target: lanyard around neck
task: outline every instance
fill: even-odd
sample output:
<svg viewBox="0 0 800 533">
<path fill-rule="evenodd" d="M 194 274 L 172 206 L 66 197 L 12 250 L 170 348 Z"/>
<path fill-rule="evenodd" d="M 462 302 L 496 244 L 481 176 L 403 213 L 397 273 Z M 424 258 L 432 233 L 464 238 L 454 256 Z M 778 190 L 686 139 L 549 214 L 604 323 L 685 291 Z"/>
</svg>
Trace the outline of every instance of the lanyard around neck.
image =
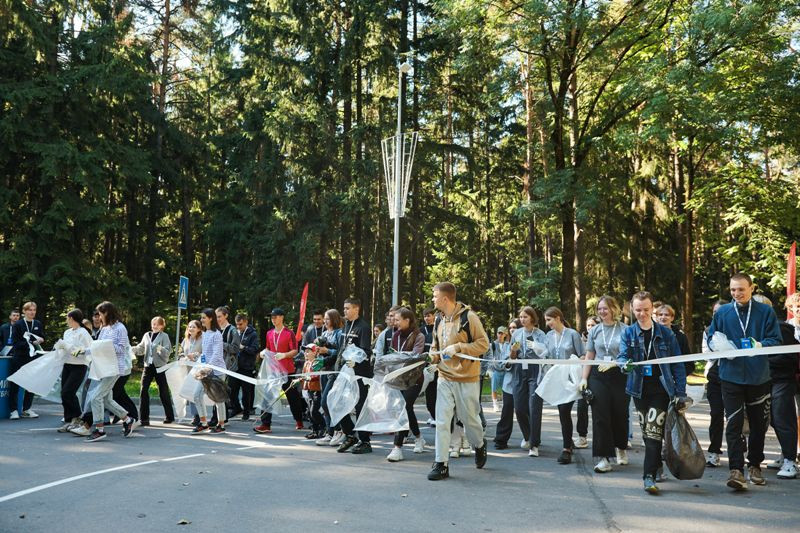
<svg viewBox="0 0 800 533">
<path fill-rule="evenodd" d="M 603 339 L 603 344 L 605 351 L 605 355 L 609 355 L 610 350 L 609 349 L 610 345 L 606 338 L 605 329 L 605 324 L 601 324 L 601 331 Z M 612 331 L 611 338 L 612 342 L 618 328 L 618 323 L 615 323 Z"/>
<path fill-rule="evenodd" d="M 743 323 L 739 314 L 739 310 L 737 305 L 735 302 L 734 304 L 736 312 L 736 315 L 743 332 L 743 336 L 747 337 L 747 327 L 749 326 L 749 322 L 751 317 L 752 303 L 752 298 L 748 304 L 748 309 L 746 319 L 747 320 Z"/>
</svg>

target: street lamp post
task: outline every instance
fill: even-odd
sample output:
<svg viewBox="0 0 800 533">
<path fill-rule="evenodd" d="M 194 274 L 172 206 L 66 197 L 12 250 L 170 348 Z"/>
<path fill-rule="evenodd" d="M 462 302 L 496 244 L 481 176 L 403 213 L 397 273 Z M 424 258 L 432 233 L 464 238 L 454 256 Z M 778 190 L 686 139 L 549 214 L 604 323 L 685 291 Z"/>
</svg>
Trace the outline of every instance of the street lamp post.
<svg viewBox="0 0 800 533">
<path fill-rule="evenodd" d="M 403 181 L 401 177 L 403 174 L 403 147 L 402 124 L 402 107 L 403 103 L 402 92 L 402 87 L 403 75 L 413 72 L 413 69 L 409 63 L 403 63 L 398 70 L 398 99 L 397 126 L 395 140 L 395 167 L 394 171 L 395 179 L 395 206 L 394 229 L 393 265 L 392 306 L 397 305 L 399 300 L 399 259 L 400 237 L 400 217 L 402 205 L 403 193 L 402 189 Z"/>
</svg>

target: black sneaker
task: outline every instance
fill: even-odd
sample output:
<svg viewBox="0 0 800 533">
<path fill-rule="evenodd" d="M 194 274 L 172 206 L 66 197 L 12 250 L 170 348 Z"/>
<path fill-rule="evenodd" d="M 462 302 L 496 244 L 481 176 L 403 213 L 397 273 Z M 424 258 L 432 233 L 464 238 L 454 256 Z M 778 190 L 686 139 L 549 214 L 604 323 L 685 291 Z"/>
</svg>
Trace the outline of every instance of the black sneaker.
<svg viewBox="0 0 800 533">
<path fill-rule="evenodd" d="M 243 421 L 247 421 L 251 418 L 250 417 L 249 413 L 245 412 L 242 416 L 241 420 Z"/>
<path fill-rule="evenodd" d="M 427 476 L 428 480 L 440 480 L 445 479 L 449 477 L 449 469 L 448 464 L 440 462 L 434 462 L 432 469 Z"/>
<path fill-rule="evenodd" d="M 484 438 L 482 448 L 475 448 L 475 462 L 476 468 L 481 469 L 485 466 L 487 459 L 488 454 L 487 449 L 487 443 Z"/>
<path fill-rule="evenodd" d="M 350 450 L 352 454 L 361 454 L 372 453 L 372 448 L 370 442 L 364 442 L 362 441 L 357 444 Z"/>
<path fill-rule="evenodd" d="M 141 420 L 140 423 L 140 425 L 145 427 L 150 426 L 150 421 L 148 420 Z"/>
<path fill-rule="evenodd" d="M 92 431 L 92 433 L 87 437 L 86 441 L 89 442 L 95 442 L 106 438 L 107 434 L 103 431 L 100 431 L 96 429 Z"/>
<path fill-rule="evenodd" d="M 220 433 L 225 432 L 225 427 L 223 426 L 217 425 L 210 430 L 211 433 Z"/>
<path fill-rule="evenodd" d="M 209 430 L 209 426 L 207 425 L 199 424 L 192 430 L 191 434 L 198 434 Z"/>
<path fill-rule="evenodd" d="M 355 436 L 347 436 L 340 446 L 336 449 L 338 453 L 342 453 L 346 452 L 355 445 L 356 445 L 358 441 Z"/>
<path fill-rule="evenodd" d="M 497 450 L 501 450 L 508 449 L 508 444 L 506 443 L 499 442 L 495 442 L 494 447 Z"/>
<path fill-rule="evenodd" d="M 130 422 L 125 422 L 123 419 L 123 435 L 128 438 L 132 434 L 134 423 L 137 421 L 133 418 L 129 417 Z"/>
<path fill-rule="evenodd" d="M 562 451 L 557 460 L 559 464 L 564 464 L 564 465 L 572 463 L 571 462 L 572 451 L 566 449 Z"/>
<path fill-rule="evenodd" d="M 200 426 L 200 420 L 199 415 L 195 415 L 191 423 L 191 425 L 197 427 L 199 424 Z"/>
<path fill-rule="evenodd" d="M 305 439 L 310 440 L 315 440 L 322 437 L 320 433 L 312 431 L 306 435 L 305 434 Z"/>
</svg>

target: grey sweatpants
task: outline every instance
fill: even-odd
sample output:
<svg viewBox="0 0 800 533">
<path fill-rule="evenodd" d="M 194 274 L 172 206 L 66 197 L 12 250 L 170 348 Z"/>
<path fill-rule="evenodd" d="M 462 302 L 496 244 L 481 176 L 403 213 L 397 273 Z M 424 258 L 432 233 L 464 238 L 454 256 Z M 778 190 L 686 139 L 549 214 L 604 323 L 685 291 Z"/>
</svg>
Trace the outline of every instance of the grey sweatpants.
<svg viewBox="0 0 800 533">
<path fill-rule="evenodd" d="M 113 388 L 119 376 L 111 376 L 102 379 L 98 382 L 90 403 L 94 423 L 96 424 L 103 421 L 104 410 L 107 409 L 123 420 L 127 416 L 127 411 L 113 399 Z"/>
<path fill-rule="evenodd" d="M 466 437 L 473 448 L 479 448 L 483 446 L 484 438 L 484 430 L 480 419 L 479 382 L 465 383 L 450 381 L 440 376 L 437 387 L 436 412 L 436 428 L 435 461 L 445 463 L 449 462 L 449 451 L 451 436 L 451 423 L 455 413 L 463 424 Z"/>
</svg>

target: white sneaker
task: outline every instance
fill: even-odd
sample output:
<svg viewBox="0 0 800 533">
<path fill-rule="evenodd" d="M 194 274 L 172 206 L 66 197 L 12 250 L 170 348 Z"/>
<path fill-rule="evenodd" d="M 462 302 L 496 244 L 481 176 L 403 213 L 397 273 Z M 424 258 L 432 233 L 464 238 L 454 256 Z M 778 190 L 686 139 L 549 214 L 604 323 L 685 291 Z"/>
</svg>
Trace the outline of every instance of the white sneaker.
<svg viewBox="0 0 800 533">
<path fill-rule="evenodd" d="M 709 453 L 708 460 L 707 458 L 706 464 L 707 466 L 712 467 L 718 467 L 720 464 L 720 459 L 719 454 L 715 453 Z"/>
<path fill-rule="evenodd" d="M 472 449 L 468 440 L 466 436 L 462 434 L 460 444 L 460 454 L 466 456 L 472 456 Z"/>
<path fill-rule="evenodd" d="M 523 449 L 530 449 L 531 447 L 529 441 L 523 439 L 520 444 L 520 448 Z"/>
<path fill-rule="evenodd" d="M 15 410 L 10 413 L 10 420 L 16 420 L 20 418 L 19 414 L 17 410 Z"/>
<path fill-rule="evenodd" d="M 73 425 L 70 421 L 61 425 L 56 431 L 60 433 L 64 433 L 68 432 Z"/>
<path fill-rule="evenodd" d="M 577 440 L 574 444 L 575 448 L 580 448 L 580 449 L 589 447 L 588 446 L 588 442 L 586 437 L 579 436 Z"/>
<path fill-rule="evenodd" d="M 496 400 L 494 401 L 493 402 L 493 412 L 495 413 L 499 413 L 501 410 L 498 402 Z"/>
<path fill-rule="evenodd" d="M 332 435 L 325 434 L 323 437 L 316 440 L 315 443 L 318 446 L 326 446 L 330 445 L 332 439 Z"/>
<path fill-rule="evenodd" d="M 344 433 L 342 432 L 336 432 L 332 438 L 329 443 L 330 446 L 336 446 L 338 447 L 344 441 L 346 437 Z"/>
<path fill-rule="evenodd" d="M 459 449 L 457 448 L 451 448 L 449 452 L 449 456 L 452 458 L 459 458 L 460 456 Z"/>
<path fill-rule="evenodd" d="M 403 452 L 401 447 L 394 447 L 390 453 L 388 454 L 387 459 L 390 462 L 398 462 L 404 460 Z"/>
<path fill-rule="evenodd" d="M 784 465 L 784 460 L 785 459 L 781 458 L 773 461 L 767 464 L 767 468 L 769 469 L 773 469 L 780 470 Z"/>
<path fill-rule="evenodd" d="M 88 437 L 88 436 L 92 434 L 90 429 L 85 427 L 85 425 L 81 425 L 71 429 L 70 432 L 78 436 Z"/>
<path fill-rule="evenodd" d="M 599 462 L 594 466 L 594 471 L 598 473 L 606 473 L 611 471 L 612 467 L 607 458 L 601 458 Z"/>
<path fill-rule="evenodd" d="M 793 460 L 788 459 L 784 459 L 782 467 L 777 474 L 778 479 L 795 479 L 797 476 L 797 468 Z"/>
<path fill-rule="evenodd" d="M 22 415 L 22 418 L 38 418 L 39 416 L 37 413 L 32 410 L 23 411 Z"/>
<path fill-rule="evenodd" d="M 421 434 L 417 439 L 416 437 L 414 446 L 413 453 L 418 454 L 424 453 L 424 448 L 426 443 L 423 436 Z"/>
<path fill-rule="evenodd" d="M 427 425 L 432 427 L 436 425 L 436 421 L 432 418 L 428 418 L 426 422 Z"/>
<path fill-rule="evenodd" d="M 532 446 L 529 451 L 528 454 L 529 457 L 539 457 L 539 450 L 537 446 Z"/>
<path fill-rule="evenodd" d="M 617 448 L 616 451 L 616 461 L 618 465 L 628 465 L 629 461 L 628 457 L 627 450 L 622 450 Z"/>
</svg>

